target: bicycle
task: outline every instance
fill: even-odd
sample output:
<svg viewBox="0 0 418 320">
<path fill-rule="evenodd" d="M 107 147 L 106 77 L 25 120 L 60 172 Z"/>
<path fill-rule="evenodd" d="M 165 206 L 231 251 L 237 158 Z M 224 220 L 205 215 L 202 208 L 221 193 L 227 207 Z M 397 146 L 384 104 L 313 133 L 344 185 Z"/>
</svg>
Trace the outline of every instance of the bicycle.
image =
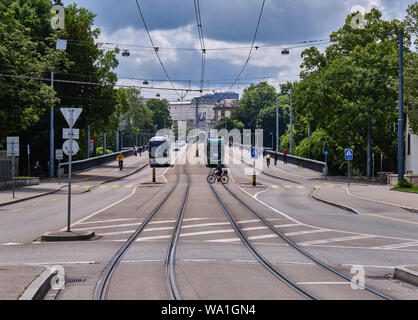
<svg viewBox="0 0 418 320">
<path fill-rule="evenodd" d="M 222 184 L 226 184 L 229 182 L 229 178 L 227 172 L 228 171 L 223 170 L 222 175 L 218 176 L 215 173 L 215 172 L 209 174 L 207 178 L 207 180 L 209 184 L 214 184 L 217 180 L 217 182 L 221 182 Z"/>
</svg>

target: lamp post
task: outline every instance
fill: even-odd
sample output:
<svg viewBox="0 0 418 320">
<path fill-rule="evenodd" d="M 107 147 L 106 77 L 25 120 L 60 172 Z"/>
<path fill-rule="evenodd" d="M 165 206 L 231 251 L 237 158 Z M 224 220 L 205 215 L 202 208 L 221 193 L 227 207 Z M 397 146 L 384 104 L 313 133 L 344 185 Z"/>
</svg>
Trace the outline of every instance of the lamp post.
<svg viewBox="0 0 418 320">
<path fill-rule="evenodd" d="M 280 145 L 279 138 L 279 119 L 278 102 L 278 98 L 279 94 L 277 92 L 276 97 L 276 152 L 279 152 L 279 143 Z"/>
<path fill-rule="evenodd" d="M 404 126 L 403 103 L 403 80 L 404 82 L 403 75 L 403 30 L 400 30 L 399 35 L 399 106 L 398 113 L 399 111 L 398 118 L 398 181 L 404 178 Z"/>
<path fill-rule="evenodd" d="M 289 97 L 290 99 L 290 149 L 289 151 L 292 156 L 293 152 L 292 154 L 293 141 L 293 135 L 292 131 L 293 123 L 292 103 L 292 89 L 290 89 Z"/>
</svg>

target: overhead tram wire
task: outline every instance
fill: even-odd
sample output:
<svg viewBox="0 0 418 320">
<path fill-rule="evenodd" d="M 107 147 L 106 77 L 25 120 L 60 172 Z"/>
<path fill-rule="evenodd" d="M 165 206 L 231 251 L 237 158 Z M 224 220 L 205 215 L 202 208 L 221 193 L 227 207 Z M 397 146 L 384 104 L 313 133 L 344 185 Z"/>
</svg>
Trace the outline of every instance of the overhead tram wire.
<svg viewBox="0 0 418 320">
<path fill-rule="evenodd" d="M 202 52 L 201 69 L 201 80 L 200 87 L 203 92 L 204 78 L 205 71 L 206 57 L 206 51 L 204 39 L 202 23 L 199 0 L 194 0 L 194 6 L 197 23 L 199 38 L 200 43 Z"/>
<path fill-rule="evenodd" d="M 135 0 L 141 17 L 143 23 L 148 36 L 153 48 L 156 55 L 165 74 L 172 87 L 177 94 L 181 99 L 183 98 L 181 94 L 180 95 L 172 82 L 164 65 L 158 53 L 158 47 L 155 46 L 151 36 L 147 25 L 141 9 L 139 4 L 138 0 Z"/>
<path fill-rule="evenodd" d="M 235 80 L 229 89 L 229 91 L 233 88 L 235 84 L 238 80 L 248 63 L 251 58 L 252 51 L 254 47 L 254 45 L 259 27 L 263 11 L 265 3 L 265 0 L 263 0 L 263 1 L 258 19 L 258 20 L 251 47 L 247 59 L 239 73 Z"/>
</svg>

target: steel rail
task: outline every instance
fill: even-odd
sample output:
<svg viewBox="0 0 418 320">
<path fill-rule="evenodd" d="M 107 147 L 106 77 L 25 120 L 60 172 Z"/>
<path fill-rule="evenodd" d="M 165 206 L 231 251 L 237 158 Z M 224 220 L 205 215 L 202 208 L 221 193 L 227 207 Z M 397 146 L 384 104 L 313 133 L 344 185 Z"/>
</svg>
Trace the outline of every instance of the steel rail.
<svg viewBox="0 0 418 320">
<path fill-rule="evenodd" d="M 283 234 L 261 215 L 253 209 L 241 199 L 227 187 L 223 185 L 226 190 L 237 200 L 246 208 L 250 211 L 265 224 L 268 228 L 282 239 L 288 244 L 295 249 L 300 253 L 320 266 L 333 273 L 350 282 L 351 284 L 352 279 L 344 274 L 336 270 L 309 253 L 300 247 L 298 245 Z M 358 286 L 365 290 L 382 298 L 386 300 L 394 300 L 393 298 L 388 296 L 373 289 L 363 285 L 359 283 Z"/>
<path fill-rule="evenodd" d="M 187 176 L 187 187 L 185 195 L 179 215 L 175 225 L 174 231 L 168 248 L 165 262 L 166 280 L 166 288 L 169 295 L 172 299 L 177 300 L 181 300 L 182 298 L 177 286 L 175 279 L 175 273 L 174 268 L 175 264 L 176 250 L 181 228 L 182 224 L 184 218 L 185 210 L 189 196 L 190 184 L 190 176 L 185 164 L 183 168 Z"/>
<path fill-rule="evenodd" d="M 283 275 L 262 255 L 258 252 L 243 233 L 240 228 L 219 196 L 212 185 L 209 185 L 212 191 L 218 201 L 236 233 L 240 239 L 247 248 L 260 264 L 262 265 L 269 271 L 277 278 L 291 288 L 304 297 L 309 300 L 315 300 L 317 299 L 303 289 L 299 287 Z"/>
<path fill-rule="evenodd" d="M 171 188 L 169 192 L 159 204 L 143 222 L 141 225 L 129 238 L 116 253 L 107 265 L 98 282 L 95 292 L 95 300 L 103 300 L 107 299 L 109 288 L 114 272 L 119 264 L 122 258 L 126 252 L 135 241 L 149 223 L 160 209 L 166 202 L 170 197 L 178 185 L 179 179 L 178 167 L 176 167 L 176 181 L 175 185 Z"/>
</svg>

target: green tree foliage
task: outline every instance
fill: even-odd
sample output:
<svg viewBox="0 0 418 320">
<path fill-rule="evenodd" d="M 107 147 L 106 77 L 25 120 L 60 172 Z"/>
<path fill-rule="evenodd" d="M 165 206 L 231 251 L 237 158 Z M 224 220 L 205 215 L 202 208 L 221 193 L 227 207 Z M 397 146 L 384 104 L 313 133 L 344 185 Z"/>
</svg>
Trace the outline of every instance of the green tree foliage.
<svg viewBox="0 0 418 320">
<path fill-rule="evenodd" d="M 146 104 L 148 108 L 152 111 L 153 117 L 152 116 L 153 123 L 157 131 L 158 130 L 166 128 L 171 128 L 172 124 L 172 120 L 168 103 L 168 101 L 164 99 L 162 100 L 156 98 L 152 98 L 152 99 L 147 100 Z"/>
<path fill-rule="evenodd" d="M 226 130 L 230 131 L 234 129 L 239 129 L 237 130 L 242 131 L 244 128 L 244 124 L 241 122 L 237 120 L 234 120 L 230 118 L 221 118 L 218 123 L 216 127 L 217 130 L 221 130 L 226 128 Z"/>
<path fill-rule="evenodd" d="M 17 11 L 17 3 L 10 0 L 0 1 L 0 73 L 10 75 L 43 78 L 46 72 L 61 65 L 67 66 L 68 62 L 64 53 L 50 49 L 45 43 L 33 40 L 33 30 L 25 25 L 36 25 L 36 20 L 32 21 L 26 12 L 29 10 Z M 48 84 L 41 81 L 18 78 L 2 77 L 0 79 L 0 143 L 4 141 L 7 135 L 16 134 L 37 123 L 42 115 L 50 106 L 59 101 L 56 97 L 54 91 Z M 24 16 L 24 23 L 15 18 L 20 15 Z M 41 6 L 46 1 L 37 1 L 36 4 Z M 40 15 L 38 19 L 46 20 Z"/>
<path fill-rule="evenodd" d="M 390 22 L 382 20 L 379 10 L 373 9 L 364 16 L 367 22 L 364 29 L 352 28 L 351 21 L 356 13 L 348 16 L 343 27 L 331 34 L 331 40 L 335 42 L 323 54 L 313 47 L 301 53 L 305 62 L 300 66 L 304 69 L 301 74 L 303 80 L 294 86 L 293 97 L 295 114 L 306 118 L 295 123 L 296 131 L 304 131 L 308 123 L 316 133 L 309 139 L 294 142 L 294 145 L 302 144 L 295 151 L 304 156 L 309 149 L 311 157 L 316 156 L 322 158 L 322 152 L 315 148 L 319 135 L 333 142 L 329 146 L 330 155 L 337 154 L 339 160 L 330 164 L 335 169 L 340 171 L 344 163 L 342 149 L 351 147 L 355 149 L 354 166 L 364 172 L 367 161 L 366 152 L 368 129 L 368 122 L 371 121 L 372 152 L 379 153 L 383 152 L 388 160 L 386 164 L 395 171 L 396 161 L 396 150 L 397 88 L 391 84 L 397 79 L 398 61 L 398 36 L 401 23 L 396 20 Z M 410 36 L 406 35 L 407 43 Z"/>
<path fill-rule="evenodd" d="M 256 125 L 257 117 L 260 111 L 265 108 L 275 105 L 276 95 L 275 88 L 269 85 L 265 82 L 262 82 L 257 85 L 253 84 L 249 87 L 245 89 L 242 97 L 240 101 L 240 105 L 232 114 L 232 119 L 235 120 L 241 121 L 246 129 L 256 129 Z"/>
</svg>

